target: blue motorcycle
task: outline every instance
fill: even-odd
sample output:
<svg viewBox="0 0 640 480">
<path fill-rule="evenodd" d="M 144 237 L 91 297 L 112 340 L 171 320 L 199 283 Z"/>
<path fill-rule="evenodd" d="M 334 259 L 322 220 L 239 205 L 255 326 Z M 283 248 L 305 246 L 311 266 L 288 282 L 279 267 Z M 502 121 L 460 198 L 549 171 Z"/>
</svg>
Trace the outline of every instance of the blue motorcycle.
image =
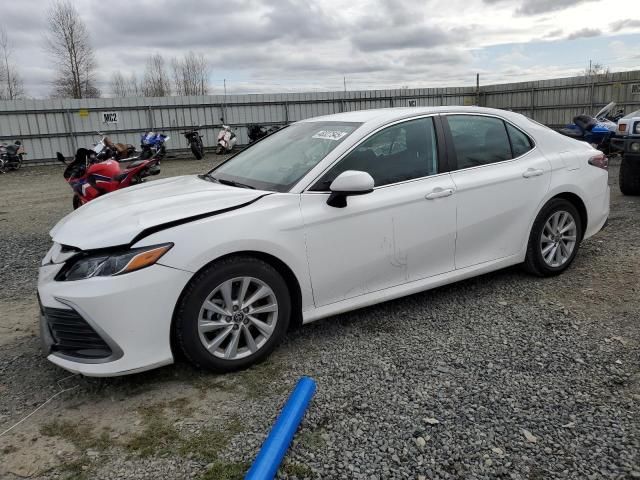
<svg viewBox="0 0 640 480">
<path fill-rule="evenodd" d="M 613 114 L 613 110 L 616 106 L 616 102 L 611 102 L 598 112 L 595 117 L 584 114 L 578 115 L 573 118 L 573 123 L 559 130 L 559 132 L 569 137 L 589 143 L 607 155 L 611 153 L 611 138 L 615 135 L 617 127 L 617 121 L 623 114 L 621 110 Z"/>
<path fill-rule="evenodd" d="M 144 160 L 152 158 L 163 159 L 166 153 L 165 143 L 171 138 L 168 136 L 163 134 L 149 131 L 151 132 L 146 132 L 141 135 L 141 153 L 138 159 Z"/>
</svg>

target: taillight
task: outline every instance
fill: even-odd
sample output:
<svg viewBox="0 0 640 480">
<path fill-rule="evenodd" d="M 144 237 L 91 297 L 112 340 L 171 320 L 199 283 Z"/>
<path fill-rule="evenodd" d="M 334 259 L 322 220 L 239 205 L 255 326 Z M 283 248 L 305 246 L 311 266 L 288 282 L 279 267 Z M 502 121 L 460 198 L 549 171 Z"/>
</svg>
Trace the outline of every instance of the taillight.
<svg viewBox="0 0 640 480">
<path fill-rule="evenodd" d="M 600 154 L 592 156 L 588 161 L 589 164 L 596 167 L 606 170 L 608 170 L 608 159 L 605 154 L 600 153 Z"/>
<path fill-rule="evenodd" d="M 626 130 L 627 125 L 624 123 L 620 123 L 618 126 L 618 130 L 621 132 L 625 132 Z"/>
</svg>

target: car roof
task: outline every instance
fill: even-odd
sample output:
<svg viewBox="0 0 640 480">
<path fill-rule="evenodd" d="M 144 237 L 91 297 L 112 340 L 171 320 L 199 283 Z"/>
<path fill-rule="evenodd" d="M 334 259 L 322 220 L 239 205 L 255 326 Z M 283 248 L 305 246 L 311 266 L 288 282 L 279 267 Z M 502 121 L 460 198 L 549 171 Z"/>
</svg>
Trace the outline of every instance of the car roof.
<svg viewBox="0 0 640 480">
<path fill-rule="evenodd" d="M 486 114 L 497 115 L 508 118 L 512 118 L 520 115 L 510 111 L 474 106 L 436 106 L 432 107 L 416 107 L 386 108 L 352 111 L 310 118 L 301 121 L 304 122 L 327 121 L 368 123 L 369 122 L 378 123 L 385 123 L 415 116 L 442 113 L 482 113 Z"/>
</svg>

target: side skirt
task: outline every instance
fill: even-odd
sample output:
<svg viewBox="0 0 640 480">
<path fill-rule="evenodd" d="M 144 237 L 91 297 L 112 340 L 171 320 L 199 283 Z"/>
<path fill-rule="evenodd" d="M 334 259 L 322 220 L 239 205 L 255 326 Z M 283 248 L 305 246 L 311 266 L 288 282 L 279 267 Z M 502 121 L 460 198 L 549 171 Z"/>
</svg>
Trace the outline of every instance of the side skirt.
<svg viewBox="0 0 640 480">
<path fill-rule="evenodd" d="M 417 293 L 448 284 L 521 263 L 525 260 L 522 254 L 515 255 L 449 272 L 418 280 L 386 289 L 372 292 L 303 312 L 303 324 L 331 316 Z"/>
</svg>

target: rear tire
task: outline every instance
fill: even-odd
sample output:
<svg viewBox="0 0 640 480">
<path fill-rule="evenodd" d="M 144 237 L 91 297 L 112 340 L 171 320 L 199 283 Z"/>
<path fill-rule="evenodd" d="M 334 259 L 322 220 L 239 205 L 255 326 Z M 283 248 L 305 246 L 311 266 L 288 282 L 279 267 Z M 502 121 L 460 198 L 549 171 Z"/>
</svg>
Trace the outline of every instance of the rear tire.
<svg viewBox="0 0 640 480">
<path fill-rule="evenodd" d="M 191 150 L 194 156 L 197 160 L 201 160 L 203 157 L 203 149 L 202 145 L 196 142 L 191 142 Z"/>
<path fill-rule="evenodd" d="M 174 328 L 175 338 L 186 358 L 197 367 L 216 372 L 228 372 L 246 368 L 265 359 L 283 339 L 289 324 L 291 313 L 291 303 L 289 290 L 281 275 L 270 265 L 254 257 L 240 256 L 221 260 L 213 263 L 195 276 L 186 288 L 176 310 Z M 259 296 L 266 291 L 265 297 Z"/>
<path fill-rule="evenodd" d="M 554 198 L 544 205 L 533 224 L 528 243 L 524 267 L 531 274 L 543 277 L 558 275 L 568 268 L 576 256 L 582 237 L 582 222 L 578 211 L 572 203 L 562 198 Z M 557 219 L 557 228 L 553 228 L 555 219 Z"/>
<path fill-rule="evenodd" d="M 621 191 L 624 195 L 635 196 L 640 195 L 640 161 L 638 161 L 634 164 L 623 155 L 619 173 L 619 186 Z"/>
</svg>

